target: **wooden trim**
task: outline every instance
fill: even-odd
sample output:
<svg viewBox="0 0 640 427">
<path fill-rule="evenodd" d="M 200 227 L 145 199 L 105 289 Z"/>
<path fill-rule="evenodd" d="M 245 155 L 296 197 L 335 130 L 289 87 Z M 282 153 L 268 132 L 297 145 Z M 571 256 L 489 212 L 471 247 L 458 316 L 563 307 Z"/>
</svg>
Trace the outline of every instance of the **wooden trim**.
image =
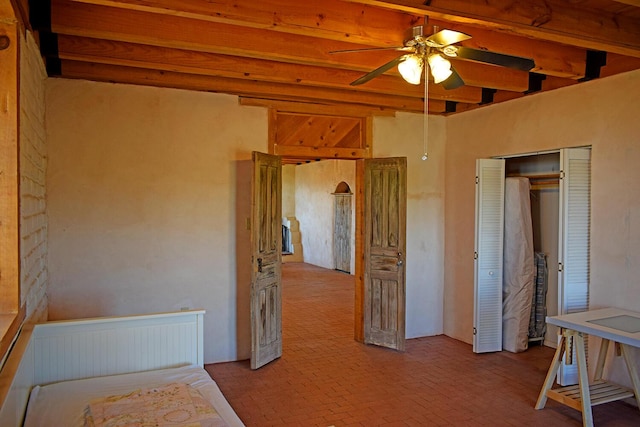
<svg viewBox="0 0 640 427">
<path fill-rule="evenodd" d="M 283 113 L 302 113 L 318 115 L 323 115 L 357 117 L 368 117 L 372 115 L 394 117 L 397 111 L 390 109 L 386 109 L 382 107 L 373 107 L 364 105 L 350 104 L 331 104 L 309 103 L 257 98 L 247 97 L 240 97 L 239 101 L 240 105 L 249 106 L 257 106 L 271 108 Z"/>
<path fill-rule="evenodd" d="M 559 187 L 560 172 L 549 173 L 543 173 L 521 174 L 514 173 L 512 174 L 508 174 L 507 177 L 523 177 L 528 178 L 531 182 L 531 190 L 535 190 L 554 189 Z"/>
<path fill-rule="evenodd" d="M 19 145 L 18 141 L 19 129 L 19 41 L 18 24 L 14 22 L 1 21 L 0 26 L 0 34 L 9 38 L 9 46 L 0 52 L 0 110 L 0 184 L 0 233 L 2 237 L 0 241 L 0 313 L 9 314 L 18 312 L 20 292 L 20 265 L 19 202 Z"/>
<path fill-rule="evenodd" d="M 312 159 L 320 158 L 335 159 L 361 159 L 367 157 L 367 150 L 358 148 L 321 147 L 294 147 L 278 145 L 274 145 L 274 152 L 273 154 L 286 157 L 292 156 L 295 157 L 304 157 Z"/>
<path fill-rule="evenodd" d="M 0 407 L 4 406 L 13 382 L 23 359 L 23 356 L 29 344 L 34 328 L 34 324 L 28 324 L 23 327 L 19 334 L 15 344 L 0 373 Z"/>
<path fill-rule="evenodd" d="M 356 196 L 355 201 L 356 210 L 355 219 L 355 280 L 354 325 L 354 339 L 359 342 L 364 342 L 364 245 L 364 169 L 364 159 L 356 160 L 356 187 L 355 192 Z"/>
<path fill-rule="evenodd" d="M 29 17 L 29 5 L 27 0 L 10 0 L 13 7 L 16 19 L 19 21 L 22 28 L 31 29 Z"/>
<path fill-rule="evenodd" d="M 0 361 L 4 358 L 10 349 L 15 337 L 17 336 L 26 316 L 26 307 L 23 303 L 18 312 L 13 319 L 8 328 L 0 340 Z"/>
<path fill-rule="evenodd" d="M 277 137 L 277 132 L 278 118 L 277 120 L 278 111 L 273 108 L 269 108 L 268 113 L 268 154 L 275 154 Z"/>
<path fill-rule="evenodd" d="M 528 178 L 534 180 L 543 179 L 541 180 L 555 179 L 559 179 L 560 177 L 560 173 L 558 172 L 552 173 L 554 172 L 549 172 L 551 173 L 546 173 L 518 174 L 520 173 L 507 174 L 507 177 L 523 177 Z"/>
<path fill-rule="evenodd" d="M 372 158 L 373 142 L 373 118 L 370 116 L 365 119 L 363 131 L 362 136 L 363 134 L 364 147 L 366 150 L 366 154 L 365 158 Z"/>
</svg>

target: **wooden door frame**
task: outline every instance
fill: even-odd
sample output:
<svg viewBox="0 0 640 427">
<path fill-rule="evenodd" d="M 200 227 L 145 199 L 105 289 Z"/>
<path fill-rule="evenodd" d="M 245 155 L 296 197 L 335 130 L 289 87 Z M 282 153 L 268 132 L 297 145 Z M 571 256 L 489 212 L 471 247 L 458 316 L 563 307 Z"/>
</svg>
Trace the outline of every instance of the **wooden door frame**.
<svg viewBox="0 0 640 427">
<path fill-rule="evenodd" d="M 355 214 L 354 283 L 355 292 L 354 305 L 354 340 L 364 343 L 364 237 L 365 232 L 364 211 L 364 183 L 365 177 L 364 160 L 372 157 L 372 141 L 373 115 L 380 116 L 393 116 L 396 112 L 384 110 L 371 110 L 359 107 L 324 106 L 316 104 L 291 103 L 283 101 L 261 100 L 246 98 L 241 98 L 241 105 L 268 107 L 268 153 L 287 158 L 309 157 L 309 151 L 313 152 L 313 159 L 330 159 L 353 160 L 356 164 Z M 301 147 L 286 150 L 277 144 L 278 112 L 284 113 L 289 112 L 338 116 L 361 119 L 360 146 L 356 149 L 334 149 L 322 147 Z"/>
<path fill-rule="evenodd" d="M 355 291 L 354 306 L 354 339 L 359 342 L 364 342 L 364 255 L 365 221 L 364 191 L 365 171 L 365 159 L 358 159 L 356 162 L 356 187 L 355 192 L 356 196 L 355 205 L 355 268 L 354 287 Z"/>
</svg>

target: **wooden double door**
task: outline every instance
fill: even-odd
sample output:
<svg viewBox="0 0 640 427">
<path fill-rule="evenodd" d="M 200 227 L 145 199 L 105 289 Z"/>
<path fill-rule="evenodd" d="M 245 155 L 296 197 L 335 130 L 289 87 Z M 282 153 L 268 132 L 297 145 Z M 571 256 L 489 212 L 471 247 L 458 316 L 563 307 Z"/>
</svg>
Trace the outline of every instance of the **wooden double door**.
<svg viewBox="0 0 640 427">
<path fill-rule="evenodd" d="M 356 338 L 360 337 L 357 330 L 362 329 L 364 343 L 403 350 L 405 342 L 405 276 L 406 228 L 406 158 L 359 160 L 358 171 L 362 185 L 358 190 L 359 197 L 356 219 L 356 227 L 360 232 L 361 243 L 355 257 L 361 257 L 361 262 L 356 262 L 356 277 L 364 278 L 356 287 Z M 251 368 L 256 369 L 282 356 L 282 290 L 281 267 L 282 258 L 281 207 L 282 174 L 280 157 L 254 152 L 253 157 L 251 243 L 252 249 L 251 300 Z"/>
</svg>

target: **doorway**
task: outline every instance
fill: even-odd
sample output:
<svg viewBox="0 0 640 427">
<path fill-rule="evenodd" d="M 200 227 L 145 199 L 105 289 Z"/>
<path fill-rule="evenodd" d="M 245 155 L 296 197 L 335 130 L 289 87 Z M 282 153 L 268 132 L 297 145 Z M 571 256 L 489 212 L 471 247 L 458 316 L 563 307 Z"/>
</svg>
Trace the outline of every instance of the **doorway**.
<svg viewBox="0 0 640 427">
<path fill-rule="evenodd" d="M 387 158 L 356 161 L 355 169 L 352 161 L 329 160 L 296 166 L 295 179 L 295 201 L 294 212 L 301 224 L 302 242 L 305 252 L 304 262 L 326 268 L 333 268 L 332 237 L 327 231 L 332 229 L 334 208 L 331 182 L 351 182 L 335 174 L 349 172 L 351 181 L 356 183 L 356 208 L 350 212 L 356 226 L 351 233 L 351 271 L 355 272 L 355 297 L 354 334 L 356 340 L 400 350 L 404 350 L 405 332 L 405 269 L 404 262 L 406 254 L 406 158 Z"/>
<path fill-rule="evenodd" d="M 355 228 L 351 226 L 356 223 L 354 197 L 356 185 L 356 169 L 354 160 L 324 160 L 298 165 L 283 165 L 283 218 L 290 219 L 295 218 L 299 225 L 301 251 L 304 255 L 298 260 L 327 269 L 337 269 L 351 274 L 355 273 L 355 243 L 356 239 Z M 293 262 L 293 258 L 283 257 L 283 262 Z M 338 254 L 335 245 L 339 245 L 343 252 Z M 336 264 L 336 258 L 340 259 L 340 269 Z M 296 256 L 296 247 L 292 253 Z"/>
<path fill-rule="evenodd" d="M 294 270 L 296 278 L 301 279 L 305 274 L 311 276 L 313 269 L 304 266 L 317 267 L 331 271 L 338 271 L 345 275 L 345 286 L 349 286 L 353 297 L 355 285 L 356 232 L 353 226 L 356 222 L 355 201 L 357 188 L 356 161 L 350 160 L 322 159 L 324 160 L 283 165 L 282 198 L 283 202 L 282 211 L 283 221 L 290 221 L 294 218 L 298 225 L 299 235 L 299 248 L 294 247 L 291 255 L 283 256 L 283 272 Z M 341 325 L 353 330 L 356 326 L 353 314 L 348 321 L 348 325 Z M 305 281 L 312 282 L 315 277 L 306 277 Z M 336 250 L 336 245 L 341 251 Z"/>
</svg>

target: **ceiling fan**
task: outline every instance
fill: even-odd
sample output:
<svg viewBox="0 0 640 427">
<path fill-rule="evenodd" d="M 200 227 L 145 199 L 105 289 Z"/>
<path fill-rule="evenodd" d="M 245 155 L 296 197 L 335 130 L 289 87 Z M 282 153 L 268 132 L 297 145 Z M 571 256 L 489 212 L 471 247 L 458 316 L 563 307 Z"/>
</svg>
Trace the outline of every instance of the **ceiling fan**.
<svg viewBox="0 0 640 427">
<path fill-rule="evenodd" d="M 447 29 L 439 30 L 435 27 L 432 35 L 424 36 L 424 26 L 420 25 L 409 28 L 405 35 L 403 46 L 387 48 L 371 48 L 333 51 L 329 53 L 344 53 L 380 50 L 395 50 L 407 52 L 388 62 L 350 83 L 353 86 L 361 85 L 377 77 L 396 66 L 404 79 L 409 83 L 417 85 L 424 81 L 423 150 L 422 160 L 428 160 L 427 148 L 428 136 L 428 80 L 429 70 L 433 78 L 435 84 L 441 83 L 445 89 L 454 89 L 464 85 L 464 81 L 451 64 L 447 58 L 458 58 L 512 68 L 523 71 L 530 71 L 535 65 L 532 59 L 461 46 L 456 44 L 472 38 L 469 34 Z M 429 18 L 425 17 L 425 25 Z"/>
<path fill-rule="evenodd" d="M 423 70 L 429 69 L 435 83 L 442 83 L 445 89 L 454 89 L 464 85 L 464 81 L 452 66 L 448 58 L 458 58 L 507 67 L 523 71 L 529 71 L 535 66 L 532 59 L 461 46 L 456 44 L 472 38 L 471 36 L 461 32 L 445 29 L 439 31 L 434 26 L 434 34 L 424 36 L 424 26 L 420 25 L 409 28 L 405 34 L 404 43 L 401 47 L 346 50 L 334 51 L 330 53 L 345 53 L 378 50 L 395 50 L 407 52 L 357 79 L 350 84 L 356 86 L 367 82 L 396 66 L 404 79 L 408 82 L 416 85 L 420 84 Z M 425 70 L 425 79 L 427 74 Z"/>
</svg>

